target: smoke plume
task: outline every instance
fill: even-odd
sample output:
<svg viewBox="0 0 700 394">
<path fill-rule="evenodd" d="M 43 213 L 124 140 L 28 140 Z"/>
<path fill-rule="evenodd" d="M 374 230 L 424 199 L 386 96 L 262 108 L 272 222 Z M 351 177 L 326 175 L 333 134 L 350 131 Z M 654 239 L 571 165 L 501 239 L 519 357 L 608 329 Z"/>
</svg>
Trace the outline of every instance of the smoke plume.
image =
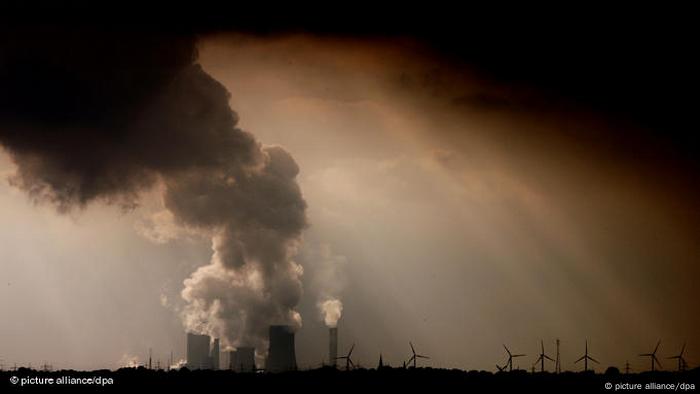
<svg viewBox="0 0 700 394">
<path fill-rule="evenodd" d="M 299 169 L 293 158 L 282 147 L 261 145 L 251 134 L 237 127 L 238 117 L 228 106 L 229 92 L 197 64 L 196 40 L 190 35 L 163 35 L 80 30 L 70 31 L 42 28 L 5 35 L 0 42 L 0 142 L 18 167 L 10 182 L 27 193 L 36 202 L 49 202 L 63 213 L 84 207 L 97 200 L 129 209 L 138 205 L 139 195 L 159 184 L 164 204 L 178 226 L 212 237 L 213 255 L 209 264 L 201 267 L 186 280 L 182 296 L 186 304 L 181 313 L 186 330 L 220 337 L 224 346 L 251 345 L 263 349 L 269 324 L 302 324 L 295 307 L 300 300 L 302 267 L 293 261 L 306 225 L 306 205 L 296 180 Z"/>
<path fill-rule="evenodd" d="M 341 301 L 337 299 L 329 299 L 322 302 L 320 302 L 318 306 L 321 311 L 323 316 L 324 322 L 328 327 L 336 327 L 340 318 L 342 314 L 343 305 Z"/>
<path fill-rule="evenodd" d="M 346 256 L 335 253 L 330 244 L 323 242 L 319 242 L 313 239 L 313 234 L 311 234 L 311 239 L 308 240 L 300 257 L 304 261 L 304 265 L 311 268 L 309 273 L 311 273 L 308 284 L 312 294 L 318 300 L 316 304 L 321 318 L 328 327 L 336 327 L 339 319 L 341 318 L 343 307 L 341 300 L 341 294 L 345 286 L 345 281 L 344 268 L 347 263 Z"/>
</svg>

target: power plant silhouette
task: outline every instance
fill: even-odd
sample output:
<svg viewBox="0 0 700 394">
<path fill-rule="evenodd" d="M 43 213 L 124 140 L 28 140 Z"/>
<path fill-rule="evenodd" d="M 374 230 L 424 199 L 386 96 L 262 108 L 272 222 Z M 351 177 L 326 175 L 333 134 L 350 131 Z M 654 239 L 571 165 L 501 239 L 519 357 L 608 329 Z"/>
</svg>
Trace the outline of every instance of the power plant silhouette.
<svg viewBox="0 0 700 394">
<path fill-rule="evenodd" d="M 275 325 L 269 327 L 269 347 L 265 370 L 271 372 L 279 372 L 292 371 L 297 369 L 294 332 L 292 326 L 280 325 Z M 191 369 L 219 369 L 219 338 L 212 339 L 207 335 L 187 333 L 187 357 L 186 368 Z M 258 371 L 255 360 L 255 349 L 251 347 L 241 347 L 227 352 L 229 369 L 239 372 L 253 372 Z"/>
<path fill-rule="evenodd" d="M 219 369 L 219 339 L 211 340 L 210 336 L 187 333 L 187 368 L 194 370 L 197 369 Z"/>
<path fill-rule="evenodd" d="M 259 367 L 256 361 L 256 348 L 249 346 L 242 346 L 224 353 L 224 368 L 220 368 L 220 340 L 206 335 L 188 333 L 186 346 L 187 358 L 183 366 L 191 370 L 211 370 L 226 369 L 238 372 L 279 372 L 296 371 L 298 367 L 296 357 L 294 328 L 286 325 L 274 325 L 269 327 L 269 346 L 267 350 L 267 357 Z M 344 361 L 343 370 L 350 371 L 359 367 L 352 358 L 355 347 L 354 342 L 343 356 L 338 356 L 338 327 L 330 327 L 328 331 L 328 363 L 323 363 L 323 367 L 337 368 L 338 360 Z M 545 352 L 544 340 L 540 340 L 540 350 L 531 367 L 532 372 L 547 373 L 545 361 L 553 362 L 555 375 L 561 373 L 560 339 L 555 339 L 556 354 L 554 359 Z M 503 365 L 496 364 L 497 372 L 514 372 L 513 363 L 514 359 L 528 356 L 520 353 L 515 354 L 503 343 L 507 358 Z M 418 359 L 431 360 L 429 356 L 418 353 L 413 343 L 409 341 L 411 356 L 402 363 L 403 368 L 418 368 Z M 583 362 L 583 372 L 590 371 L 589 361 L 600 365 L 600 362 L 589 353 L 588 339 L 584 341 L 584 354 L 574 361 L 573 365 Z M 685 357 L 686 343 L 683 343 L 678 354 L 666 357 L 670 360 L 677 360 L 676 372 L 687 371 L 689 366 Z M 661 342 L 659 339 L 652 353 L 640 353 L 638 357 L 650 357 L 650 372 L 655 372 L 662 366 L 657 355 Z M 627 375 L 631 372 L 630 364 L 627 360 L 622 368 Z M 378 368 L 387 367 L 380 352 Z M 147 368 L 153 369 L 150 348 L 149 350 Z M 173 363 L 172 351 L 169 366 Z M 160 369 L 160 361 L 158 361 L 156 369 Z M 263 352 L 257 352 L 260 357 Z"/>
<path fill-rule="evenodd" d="M 329 356 L 328 354 L 329 365 L 335 367 L 337 363 L 337 358 L 338 358 L 337 354 L 338 338 L 338 331 L 337 327 L 330 327 L 329 330 Z"/>
</svg>

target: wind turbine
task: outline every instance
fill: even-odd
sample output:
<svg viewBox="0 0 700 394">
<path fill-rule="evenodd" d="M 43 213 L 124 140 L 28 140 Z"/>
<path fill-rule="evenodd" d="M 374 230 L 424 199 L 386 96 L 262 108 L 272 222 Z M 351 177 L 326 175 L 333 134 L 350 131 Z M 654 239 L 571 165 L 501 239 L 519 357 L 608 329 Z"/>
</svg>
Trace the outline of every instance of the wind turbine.
<svg viewBox="0 0 700 394">
<path fill-rule="evenodd" d="M 585 346 L 585 352 L 583 356 L 574 362 L 576 363 L 581 362 L 579 361 L 584 360 L 584 371 L 588 371 L 588 360 L 590 360 L 594 362 L 599 364 L 599 362 L 592 357 L 588 355 L 588 352 L 587 341 L 586 339 Z"/>
<path fill-rule="evenodd" d="M 513 358 L 522 357 L 527 355 L 525 354 L 512 354 L 505 344 L 503 344 L 503 346 L 508 354 L 508 359 L 506 363 L 503 368 L 504 370 L 507 366 L 509 368 L 509 372 L 512 372 L 512 364 Z"/>
<path fill-rule="evenodd" d="M 639 355 L 639 357 L 650 357 L 651 361 L 651 372 L 655 372 L 655 364 L 658 363 L 660 367 L 662 365 L 656 356 L 661 341 L 659 340 L 655 348 L 654 352 L 650 353 L 642 354 Z"/>
<path fill-rule="evenodd" d="M 684 371 L 687 364 L 686 361 L 683 356 L 686 345 L 685 343 L 684 343 L 679 354 L 675 356 L 669 357 L 667 358 L 670 359 L 678 359 L 678 369 L 679 373 Z"/>
<path fill-rule="evenodd" d="M 337 357 L 336 360 L 343 359 L 347 360 L 346 361 L 346 371 L 349 371 L 351 366 L 352 368 L 356 367 L 355 366 L 351 358 L 351 355 L 354 349 L 355 345 L 356 344 L 353 344 L 350 349 L 347 355 L 345 356 Z"/>
<path fill-rule="evenodd" d="M 409 342 L 410 348 L 411 346 L 412 355 L 410 359 L 408 360 L 408 364 L 413 363 L 413 368 L 416 368 L 417 364 L 417 359 L 419 358 L 430 359 L 430 357 L 423 355 L 417 354 L 415 351 L 414 347 L 411 342 Z"/>
<path fill-rule="evenodd" d="M 543 341 L 541 339 L 541 352 L 538 359 L 537 359 L 533 365 L 533 368 L 539 361 L 541 365 L 541 372 L 544 372 L 544 360 L 546 359 L 551 361 L 554 362 L 554 360 L 545 354 L 544 351 Z"/>
</svg>

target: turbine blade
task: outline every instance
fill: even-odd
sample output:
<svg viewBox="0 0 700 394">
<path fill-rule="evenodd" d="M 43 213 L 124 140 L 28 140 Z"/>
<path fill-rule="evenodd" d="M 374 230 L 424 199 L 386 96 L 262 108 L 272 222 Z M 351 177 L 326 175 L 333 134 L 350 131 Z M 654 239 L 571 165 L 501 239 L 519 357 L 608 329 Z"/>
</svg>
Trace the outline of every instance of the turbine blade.
<svg viewBox="0 0 700 394">
<path fill-rule="evenodd" d="M 551 361 L 555 361 L 553 359 L 546 355 L 543 355 L 545 358 Z"/>
<path fill-rule="evenodd" d="M 415 354 L 415 350 L 413 345 L 409 340 L 409 344 L 411 348 L 413 353 Z"/>
<path fill-rule="evenodd" d="M 509 355 L 511 355 L 511 353 L 508 348 L 507 348 L 505 344 L 503 344 L 503 346 Z"/>
<path fill-rule="evenodd" d="M 686 343 L 684 342 L 680 353 L 679 356 L 682 356 L 684 352 L 686 345 Z"/>
<path fill-rule="evenodd" d="M 577 363 L 584 359 L 586 357 L 585 355 L 583 356 L 574 362 Z"/>
<path fill-rule="evenodd" d="M 588 359 L 595 362 L 596 363 L 600 364 L 597 360 L 592 357 L 588 356 Z"/>
<path fill-rule="evenodd" d="M 353 345 L 352 345 L 350 350 L 347 356 L 350 357 L 354 349 L 355 345 L 353 342 Z"/>
<path fill-rule="evenodd" d="M 527 355 L 525 354 L 517 354 L 512 356 L 513 358 L 518 357 L 522 357 Z"/>
<path fill-rule="evenodd" d="M 663 368 L 662 364 L 655 355 L 653 357 L 656 362 L 656 364 L 657 362 L 659 366 Z"/>
<path fill-rule="evenodd" d="M 420 355 L 415 356 L 419 358 L 430 359 L 430 357 L 428 356 Z"/>
<path fill-rule="evenodd" d="M 657 354 L 656 353 L 660 345 L 661 340 L 660 339 L 657 343 L 657 344 L 653 353 L 653 354 Z"/>
</svg>

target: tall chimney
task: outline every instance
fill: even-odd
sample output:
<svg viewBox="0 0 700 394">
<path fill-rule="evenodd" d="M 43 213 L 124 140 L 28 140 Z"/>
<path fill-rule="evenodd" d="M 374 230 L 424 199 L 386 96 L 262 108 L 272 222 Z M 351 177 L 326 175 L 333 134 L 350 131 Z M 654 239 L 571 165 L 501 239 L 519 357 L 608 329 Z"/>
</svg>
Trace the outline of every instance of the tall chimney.
<svg viewBox="0 0 700 394">
<path fill-rule="evenodd" d="M 335 367 L 337 359 L 337 341 L 338 335 L 337 327 L 330 327 L 329 330 L 329 365 Z"/>
<path fill-rule="evenodd" d="M 282 325 L 270 326 L 269 333 L 269 349 L 266 368 L 268 372 L 280 372 L 296 370 L 297 366 L 296 362 L 294 336 L 294 331 L 292 326 Z"/>
</svg>

